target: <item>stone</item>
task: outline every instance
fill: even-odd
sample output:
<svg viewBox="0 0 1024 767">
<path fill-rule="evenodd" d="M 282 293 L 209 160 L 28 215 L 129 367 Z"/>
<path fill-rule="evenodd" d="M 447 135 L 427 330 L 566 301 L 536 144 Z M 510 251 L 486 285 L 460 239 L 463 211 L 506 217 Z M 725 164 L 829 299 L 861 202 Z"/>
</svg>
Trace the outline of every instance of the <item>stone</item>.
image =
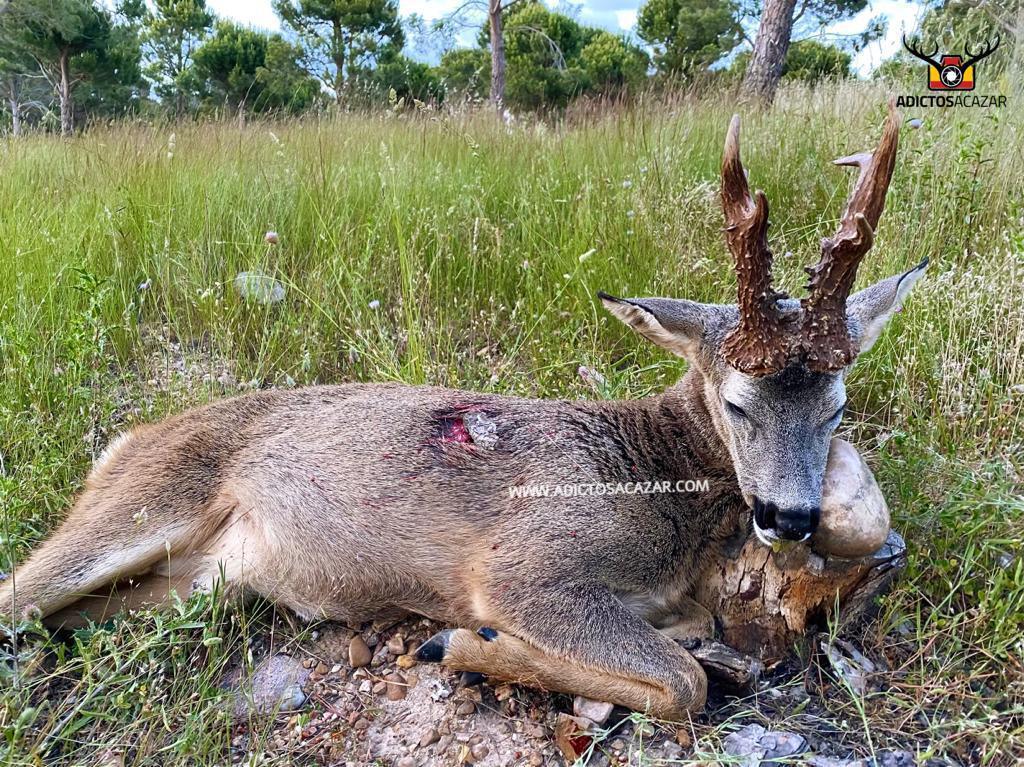
<svg viewBox="0 0 1024 767">
<path fill-rule="evenodd" d="M 286 295 L 286 290 L 282 284 L 269 275 L 257 272 L 241 272 L 234 279 L 234 287 L 242 298 L 253 300 L 262 304 L 275 304 L 283 301 Z"/>
<path fill-rule="evenodd" d="M 412 757 L 406 756 L 399 759 L 396 763 L 396 767 L 416 767 L 416 760 Z"/>
<path fill-rule="evenodd" d="M 394 656 L 400 656 L 404 655 L 406 651 L 405 646 L 405 640 L 400 634 L 396 634 L 388 641 L 386 646 L 389 653 Z"/>
<path fill-rule="evenodd" d="M 437 729 L 431 728 L 424 732 L 419 739 L 419 747 L 424 748 L 439 741 L 441 736 Z"/>
<path fill-rule="evenodd" d="M 396 665 L 403 670 L 411 668 L 416 665 L 416 661 L 413 655 L 405 654 L 407 655 L 400 655 L 396 660 Z"/>
<path fill-rule="evenodd" d="M 531 751 L 528 757 L 528 761 L 531 767 L 541 767 L 544 763 L 544 758 L 542 753 L 538 751 Z"/>
<path fill-rule="evenodd" d="M 457 706 L 455 713 L 460 716 L 465 716 L 473 714 L 476 709 L 475 703 L 471 701 L 464 701 Z"/>
<path fill-rule="evenodd" d="M 845 558 L 858 558 L 875 552 L 885 543 L 890 529 L 890 513 L 885 500 L 867 464 L 851 444 L 835 437 L 831 443 L 823 483 L 820 524 L 811 541 L 812 548 L 821 554 Z"/>
<path fill-rule="evenodd" d="M 575 716 L 587 719 L 597 725 L 603 725 L 611 715 L 614 705 L 606 702 L 597 701 L 581 696 L 575 696 L 573 703 L 573 712 Z"/>
<path fill-rule="evenodd" d="M 740 763 L 746 767 L 759 767 L 763 760 L 782 759 L 799 755 L 808 750 L 807 741 L 800 735 L 783 731 L 767 731 L 762 725 L 750 724 L 726 736 L 723 743 L 726 754 L 741 759 Z"/>
<path fill-rule="evenodd" d="M 484 743 L 478 743 L 470 747 L 470 752 L 474 761 L 477 762 L 481 761 L 487 757 L 490 752 L 489 748 Z"/>
<path fill-rule="evenodd" d="M 278 654 L 267 658 L 256 666 L 249 680 L 243 680 L 243 685 L 236 699 L 235 710 L 237 716 L 243 716 L 247 713 L 267 715 L 283 711 L 296 711 L 305 703 L 306 695 L 301 687 L 309 680 L 310 671 L 304 667 L 301 661 L 288 655 Z"/>
<path fill-rule="evenodd" d="M 372 659 L 372 655 L 368 646 L 361 636 L 357 636 L 353 637 L 349 645 L 348 652 L 351 667 L 358 669 L 369 665 Z"/>
<path fill-rule="evenodd" d="M 388 700 L 393 701 L 403 700 L 406 697 L 408 688 L 405 678 L 400 673 L 392 673 L 385 678 L 386 684 L 386 693 Z"/>
</svg>

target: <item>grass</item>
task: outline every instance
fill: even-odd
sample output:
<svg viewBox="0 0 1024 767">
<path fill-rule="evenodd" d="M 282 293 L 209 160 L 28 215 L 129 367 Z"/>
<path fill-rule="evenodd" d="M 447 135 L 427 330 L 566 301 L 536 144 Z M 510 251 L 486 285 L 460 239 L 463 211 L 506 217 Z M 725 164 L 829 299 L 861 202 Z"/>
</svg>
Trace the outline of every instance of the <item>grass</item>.
<svg viewBox="0 0 1024 767">
<path fill-rule="evenodd" d="M 594 396 L 575 371 L 582 364 L 603 372 L 615 396 L 640 396 L 674 382 L 684 365 L 629 334 L 594 302 L 597 289 L 729 302 L 735 286 L 720 230 L 716 171 L 731 104 L 713 99 L 646 104 L 604 116 L 578 113 L 555 125 L 524 120 L 508 129 L 486 114 L 396 113 L 294 122 L 98 128 L 68 142 L 40 136 L 0 144 L 0 484 L 0 569 L 7 570 L 58 523 L 101 448 L 120 430 L 250 386 L 285 386 L 355 380 L 397 380 L 547 397 Z M 830 716 L 876 748 L 909 743 L 920 754 L 974 764 L 1005 765 L 1024 755 L 1024 587 L 1022 469 L 1024 394 L 1024 109 L 1019 93 L 1005 110 L 921 110 L 922 129 L 904 131 L 897 170 L 875 247 L 859 274 L 861 286 L 931 257 L 931 273 L 850 379 L 851 406 L 842 430 L 868 457 L 911 549 L 910 568 L 861 643 L 890 669 L 884 691 L 827 699 Z M 245 612 L 226 617 L 207 599 L 78 634 L 69 645 L 30 632 L 2 673 L 0 754 L 7 765 L 61 759 L 92 765 L 117 752 L 128 764 L 225 763 L 232 733 L 217 680 L 260 630 Z M 885 96 L 874 84 L 852 84 L 815 91 L 789 89 L 770 114 L 744 114 L 744 162 L 772 205 L 772 239 L 783 286 L 798 291 L 801 266 L 817 258 L 817 241 L 834 228 L 851 180 L 827 161 L 874 144 L 883 121 Z M 246 269 L 271 274 L 288 289 L 284 302 L 266 307 L 241 300 L 231 281 Z M 724 725 L 708 728 L 697 754 L 713 749 Z M 266 230 L 279 232 L 279 245 L 264 243 Z"/>
</svg>

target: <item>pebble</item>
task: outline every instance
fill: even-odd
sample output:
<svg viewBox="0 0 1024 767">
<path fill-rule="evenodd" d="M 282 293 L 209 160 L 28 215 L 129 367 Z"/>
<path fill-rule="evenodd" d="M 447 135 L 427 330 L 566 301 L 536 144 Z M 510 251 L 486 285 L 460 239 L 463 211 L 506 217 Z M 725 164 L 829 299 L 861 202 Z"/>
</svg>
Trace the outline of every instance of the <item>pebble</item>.
<svg viewBox="0 0 1024 767">
<path fill-rule="evenodd" d="M 395 767 L 416 767 L 416 760 L 409 756 L 405 756 L 398 760 Z"/>
<path fill-rule="evenodd" d="M 436 729 L 432 728 L 424 732 L 419 741 L 419 747 L 424 748 L 437 742 L 440 740 L 440 734 Z"/>
<path fill-rule="evenodd" d="M 470 747 L 470 752 L 475 762 L 476 761 L 480 761 L 486 758 L 490 752 L 488 747 L 482 743 L 479 743 Z"/>
<path fill-rule="evenodd" d="M 416 665 L 416 661 L 413 655 L 400 655 L 396 661 L 396 665 L 403 670 L 411 668 Z"/>
<path fill-rule="evenodd" d="M 237 715 L 241 715 L 250 710 L 260 714 L 269 714 L 281 711 L 293 711 L 299 709 L 305 702 L 306 696 L 302 688 L 310 676 L 309 670 L 305 669 L 301 661 L 288 655 L 278 654 L 265 659 L 254 669 L 251 679 L 247 681 L 244 691 L 240 690 L 236 699 L 235 710 Z"/>
<path fill-rule="evenodd" d="M 321 662 L 317 664 L 315 671 L 318 675 L 324 676 L 328 674 L 330 670 L 328 666 L 325 663 Z"/>
<path fill-rule="evenodd" d="M 538 751 L 532 751 L 529 756 L 528 759 L 529 764 L 533 767 L 541 767 L 544 763 L 544 758 L 542 754 Z"/>
<path fill-rule="evenodd" d="M 370 694 L 373 690 L 373 683 L 367 679 L 362 682 L 358 688 L 360 693 L 365 694 Z"/>
<path fill-rule="evenodd" d="M 752 724 L 726 736 L 723 742 L 725 752 L 731 756 L 742 757 L 752 765 L 757 765 L 762 760 L 776 760 L 804 753 L 808 747 L 807 741 L 800 735 L 783 731 L 767 731 L 762 725 Z"/>
<path fill-rule="evenodd" d="M 372 659 L 370 650 L 367 644 L 361 637 L 357 635 L 350 642 L 348 650 L 350 665 L 354 668 L 358 669 L 369 665 Z"/>
<path fill-rule="evenodd" d="M 457 706 L 455 714 L 461 716 L 470 715 L 474 713 L 476 709 L 476 705 L 471 701 L 464 701 Z"/>
<path fill-rule="evenodd" d="M 594 700 L 581 696 L 575 696 L 573 703 L 573 711 L 574 715 L 585 718 L 598 725 L 602 725 L 607 721 L 611 714 L 614 707 L 613 704 Z"/>
<path fill-rule="evenodd" d="M 390 653 L 394 656 L 402 656 L 406 653 L 405 639 L 399 634 L 395 634 L 388 642 L 386 646 L 389 653 Z"/>
<path fill-rule="evenodd" d="M 386 691 L 388 700 L 392 701 L 396 701 L 404 699 L 407 693 L 407 686 L 405 678 L 400 674 L 394 673 L 386 676 Z"/>
</svg>

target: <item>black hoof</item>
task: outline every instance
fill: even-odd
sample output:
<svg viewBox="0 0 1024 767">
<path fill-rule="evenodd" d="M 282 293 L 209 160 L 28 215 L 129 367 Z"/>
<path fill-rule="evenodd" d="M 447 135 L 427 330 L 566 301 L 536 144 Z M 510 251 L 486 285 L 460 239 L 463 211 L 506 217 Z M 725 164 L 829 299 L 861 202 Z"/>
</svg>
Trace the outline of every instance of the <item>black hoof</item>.
<svg viewBox="0 0 1024 767">
<path fill-rule="evenodd" d="M 415 653 L 415 657 L 418 662 L 431 663 L 439 663 L 443 661 L 447 653 L 448 648 L 453 630 L 449 629 L 438 632 L 424 643 L 418 647 Z"/>
<path fill-rule="evenodd" d="M 477 634 L 485 640 L 489 642 L 493 641 L 498 638 L 498 633 L 495 629 L 488 627 L 482 627 L 477 630 Z"/>
<path fill-rule="evenodd" d="M 461 687 L 471 687 L 478 686 L 486 682 L 487 678 L 485 674 L 478 672 L 468 672 L 462 672 L 459 685 Z"/>
</svg>

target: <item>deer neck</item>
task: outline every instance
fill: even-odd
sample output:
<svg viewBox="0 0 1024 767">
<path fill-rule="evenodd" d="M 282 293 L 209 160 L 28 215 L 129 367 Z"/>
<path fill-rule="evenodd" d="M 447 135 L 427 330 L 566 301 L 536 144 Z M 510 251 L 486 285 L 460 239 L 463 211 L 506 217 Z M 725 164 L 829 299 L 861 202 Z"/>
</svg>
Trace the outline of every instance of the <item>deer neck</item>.
<svg viewBox="0 0 1024 767">
<path fill-rule="evenodd" d="M 644 402 L 656 418 L 666 448 L 673 451 L 685 465 L 679 469 L 689 471 L 707 471 L 719 476 L 724 474 L 734 478 L 735 473 L 729 451 L 716 428 L 706 400 L 703 375 L 691 367 L 679 383 L 661 394 Z"/>
</svg>

